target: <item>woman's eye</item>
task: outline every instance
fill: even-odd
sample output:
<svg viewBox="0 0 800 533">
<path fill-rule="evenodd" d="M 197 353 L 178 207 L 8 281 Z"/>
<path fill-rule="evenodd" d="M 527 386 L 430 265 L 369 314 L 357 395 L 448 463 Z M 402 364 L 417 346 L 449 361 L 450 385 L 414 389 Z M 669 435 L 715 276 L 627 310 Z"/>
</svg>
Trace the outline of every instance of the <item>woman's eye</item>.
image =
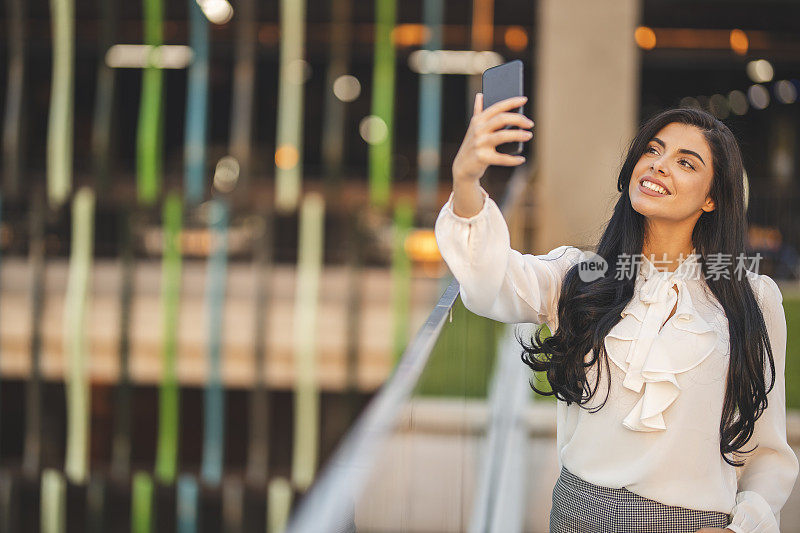
<svg viewBox="0 0 800 533">
<path fill-rule="evenodd" d="M 681 159 L 678 163 L 685 163 L 684 167 L 685 166 L 687 166 L 693 170 L 696 170 L 694 166 L 689 161 L 685 159 Z M 655 147 L 651 146 L 647 148 L 645 153 L 653 153 L 657 154 L 658 153 Z"/>
</svg>

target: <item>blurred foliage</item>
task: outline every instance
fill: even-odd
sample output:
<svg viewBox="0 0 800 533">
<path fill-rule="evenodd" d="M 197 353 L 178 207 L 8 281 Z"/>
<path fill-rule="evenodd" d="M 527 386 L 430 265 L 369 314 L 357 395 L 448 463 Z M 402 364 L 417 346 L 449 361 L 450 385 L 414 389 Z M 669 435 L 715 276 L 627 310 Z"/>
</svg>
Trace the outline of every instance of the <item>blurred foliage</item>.
<svg viewBox="0 0 800 533">
<path fill-rule="evenodd" d="M 505 324 L 476 315 L 465 308 L 459 297 L 452 308 L 452 321 L 446 321 L 417 387 L 415 394 L 430 396 L 449 396 L 471 398 L 485 398 L 495 359 L 496 347 Z"/>
<path fill-rule="evenodd" d="M 505 324 L 481 317 L 468 311 L 459 298 L 454 305 L 452 322 L 446 322 L 416 391 L 418 395 L 475 398 L 486 397 L 495 359 L 496 347 Z M 786 387 L 787 409 L 800 409 L 800 299 L 785 298 L 784 303 L 788 332 L 786 372 Z M 535 386 L 541 390 L 551 390 L 543 373 L 535 373 Z M 554 396 L 533 395 L 533 399 L 541 401 L 556 401 Z M 551 335 L 547 326 L 543 326 L 543 336 Z M 526 367 L 520 361 L 520 371 L 526 371 Z"/>
</svg>

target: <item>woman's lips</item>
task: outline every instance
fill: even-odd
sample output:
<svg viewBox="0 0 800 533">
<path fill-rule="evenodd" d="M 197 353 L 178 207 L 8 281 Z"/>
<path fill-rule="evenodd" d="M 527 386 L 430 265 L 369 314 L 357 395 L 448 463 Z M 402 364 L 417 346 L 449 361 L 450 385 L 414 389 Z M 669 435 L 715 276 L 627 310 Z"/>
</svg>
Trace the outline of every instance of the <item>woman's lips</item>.
<svg viewBox="0 0 800 533">
<path fill-rule="evenodd" d="M 637 185 L 638 189 L 643 193 L 652 196 L 659 197 L 663 197 L 670 196 L 666 194 L 662 194 L 655 191 L 644 186 L 641 183 Z"/>
</svg>

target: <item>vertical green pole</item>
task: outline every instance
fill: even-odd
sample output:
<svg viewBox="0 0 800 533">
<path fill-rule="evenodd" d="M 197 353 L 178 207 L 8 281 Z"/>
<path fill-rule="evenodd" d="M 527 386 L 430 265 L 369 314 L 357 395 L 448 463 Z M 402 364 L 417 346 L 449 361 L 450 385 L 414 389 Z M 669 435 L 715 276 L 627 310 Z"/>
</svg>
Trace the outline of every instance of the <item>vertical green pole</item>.
<svg viewBox="0 0 800 533">
<path fill-rule="evenodd" d="M 295 487 L 302 491 L 309 487 L 314 478 L 317 462 L 318 450 L 319 396 L 315 366 L 316 326 L 319 282 L 323 258 L 324 200 L 319 193 L 308 193 L 303 202 L 300 215 L 299 242 L 293 334 L 295 358 L 295 417 L 293 446 L 292 479 Z"/>
<path fill-rule="evenodd" d="M 287 524 L 292 502 L 292 488 L 289 482 L 282 478 L 276 478 L 270 482 L 267 495 L 267 529 L 268 533 L 283 533 Z"/>
<path fill-rule="evenodd" d="M 87 480 L 88 468 L 89 407 L 90 397 L 88 382 L 88 347 L 86 337 L 86 319 L 90 288 L 90 277 L 93 248 L 94 203 L 95 199 L 93 191 L 83 186 L 76 194 L 73 201 L 72 216 L 72 236 L 67 291 L 65 301 L 63 329 L 64 351 L 67 361 L 66 373 L 67 433 L 65 472 L 68 479 L 74 483 L 83 483 Z"/>
<path fill-rule="evenodd" d="M 187 0 L 190 25 L 190 43 L 193 53 L 193 60 L 188 73 L 188 79 L 185 126 L 184 165 L 184 182 L 185 200 L 187 205 L 197 205 L 203 200 L 206 170 L 206 134 L 208 109 L 209 47 L 208 22 L 197 0 Z"/>
<path fill-rule="evenodd" d="M 60 472 L 54 469 L 45 469 L 42 473 L 41 478 L 40 533 L 64 533 L 66 530 L 66 482 Z"/>
<path fill-rule="evenodd" d="M 306 0 L 281 0 L 281 31 L 279 87 L 278 102 L 276 162 L 276 208 L 281 211 L 290 211 L 296 209 L 301 187 L 302 168 L 303 100 L 303 89 L 304 79 L 303 66 L 305 31 Z"/>
<path fill-rule="evenodd" d="M 25 62 L 26 18 L 25 14 L 26 2 L 22 0 L 7 0 L 8 52 L 8 65 L 5 108 L 2 137 L 3 179 L 3 186 L 7 195 L 14 198 L 18 195 L 23 165 L 22 161 L 23 143 L 22 127 L 24 123 L 23 110 L 23 105 L 25 86 Z"/>
<path fill-rule="evenodd" d="M 409 322 L 411 283 L 411 261 L 405 249 L 405 243 L 412 227 L 414 214 L 412 203 L 408 200 L 401 200 L 396 207 L 394 219 L 394 245 L 392 257 L 392 304 L 394 332 L 393 355 L 396 363 L 399 359 L 409 340 Z"/>
<path fill-rule="evenodd" d="M 137 130 L 137 193 L 139 202 L 150 205 L 155 202 L 160 191 L 162 167 L 162 108 L 163 72 L 158 65 L 149 64 L 142 72 L 142 87 Z M 145 44 L 154 47 L 161 46 L 163 38 L 163 8 L 161 0 L 143 0 L 145 18 L 144 37 Z M 151 59 L 156 55 L 151 53 Z"/>
<path fill-rule="evenodd" d="M 420 75 L 419 120 L 418 136 L 419 140 L 418 163 L 419 174 L 418 179 L 418 198 L 419 210 L 427 216 L 426 224 L 431 224 L 435 221 L 429 219 L 435 215 L 438 204 L 437 198 L 440 161 L 441 112 L 442 75 L 435 73 L 425 73 Z M 425 25 L 430 31 L 430 38 L 425 45 L 425 49 L 437 50 L 442 48 L 442 25 L 444 6 L 444 0 L 425 0 L 423 17 Z"/>
<path fill-rule="evenodd" d="M 369 146 L 369 161 L 370 201 L 371 205 L 380 209 L 388 207 L 392 174 L 392 154 L 395 74 L 395 51 L 391 36 L 396 17 L 396 0 L 375 0 L 376 14 L 372 102 L 372 115 L 382 120 L 387 128 L 387 136 L 381 141 Z"/>
<path fill-rule="evenodd" d="M 132 487 L 131 520 L 131 533 L 148 533 L 152 531 L 154 519 L 153 506 L 153 496 L 154 490 L 152 478 L 145 472 L 138 472 L 133 476 Z"/>
<path fill-rule="evenodd" d="M 227 235 L 229 208 L 226 198 L 217 198 L 211 201 L 209 212 L 209 224 L 212 237 L 212 246 L 209 257 L 206 281 L 206 308 L 208 315 L 208 373 L 204 396 L 204 432 L 202 466 L 202 478 L 208 484 L 217 485 L 221 482 L 224 456 L 224 432 L 225 428 L 224 407 L 225 400 L 222 379 L 222 333 L 227 271 Z"/>
<path fill-rule="evenodd" d="M 48 197 L 50 205 L 54 207 L 62 205 L 66 200 L 70 192 L 72 179 L 73 121 L 74 48 L 74 0 L 50 0 L 53 36 L 52 41 L 53 58 L 52 63 L 52 76 L 47 141 L 47 175 Z"/>
<path fill-rule="evenodd" d="M 163 250 L 161 299 L 164 319 L 162 334 L 162 377 L 159 396 L 159 426 L 155 473 L 157 480 L 168 485 L 174 482 L 177 470 L 179 411 L 179 392 L 177 378 L 177 333 L 178 329 L 182 262 L 181 257 L 180 236 L 182 224 L 182 208 L 180 195 L 171 192 L 167 197 L 163 210 Z"/>
</svg>

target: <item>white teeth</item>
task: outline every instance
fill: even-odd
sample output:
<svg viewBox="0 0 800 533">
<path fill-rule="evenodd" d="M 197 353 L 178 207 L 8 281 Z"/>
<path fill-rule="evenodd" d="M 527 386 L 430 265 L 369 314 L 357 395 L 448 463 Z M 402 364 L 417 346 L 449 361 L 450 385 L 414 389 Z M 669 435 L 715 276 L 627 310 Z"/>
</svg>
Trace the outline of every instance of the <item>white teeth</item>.
<svg viewBox="0 0 800 533">
<path fill-rule="evenodd" d="M 668 194 L 666 190 L 662 187 L 651 182 L 647 180 L 642 181 L 642 185 L 650 189 L 660 193 L 663 194 Z"/>
</svg>

